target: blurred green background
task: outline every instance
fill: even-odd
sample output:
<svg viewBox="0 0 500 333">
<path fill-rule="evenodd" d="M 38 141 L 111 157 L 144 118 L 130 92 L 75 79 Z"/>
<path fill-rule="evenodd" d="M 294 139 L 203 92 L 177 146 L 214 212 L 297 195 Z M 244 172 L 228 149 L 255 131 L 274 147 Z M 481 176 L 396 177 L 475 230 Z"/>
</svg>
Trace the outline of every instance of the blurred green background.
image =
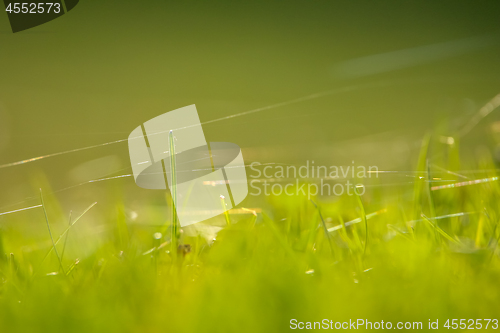
<svg viewBox="0 0 500 333">
<path fill-rule="evenodd" d="M 47 24 L 15 34 L 10 31 L 6 15 L 0 15 L 0 164 L 123 139 L 139 124 L 162 113 L 190 104 L 196 104 L 202 122 L 329 90 L 348 88 L 348 91 L 205 125 L 207 141 L 228 141 L 241 145 L 246 161 L 305 164 L 308 159 L 327 165 L 343 165 L 355 160 L 357 164 L 376 165 L 382 170 L 404 170 L 412 167 L 419 140 L 425 132 L 446 121 L 452 134 L 486 102 L 500 91 L 500 22 L 497 18 L 500 7 L 499 1 L 433 2 L 367 1 L 269 2 L 188 2 L 152 1 L 145 3 L 126 1 L 81 1 L 75 10 Z M 24 165 L 0 169 L 2 211 L 38 204 L 37 191 L 42 173 L 49 191 L 63 189 L 97 178 L 130 173 L 127 142 L 57 156 Z M 115 198 L 103 191 L 106 185 L 96 183 L 59 192 L 58 198 L 67 210 L 98 200 L 103 208 Z M 130 189 L 127 203 L 166 205 L 162 191 L 147 191 L 136 187 L 131 178 L 112 181 Z M 471 133 L 465 142 L 482 140 L 484 124 L 480 124 L 476 137 Z M 157 210 L 167 214 L 164 206 Z"/>
<path fill-rule="evenodd" d="M 196 2 L 150 1 L 143 3 L 132 1 L 81 1 L 74 10 L 60 18 L 29 30 L 14 34 L 10 30 L 6 14 L 0 16 L 0 164 L 123 139 L 139 124 L 162 113 L 190 104 L 196 104 L 202 122 L 324 91 L 349 87 L 349 91 L 205 125 L 207 141 L 231 141 L 242 147 L 246 161 L 305 164 L 307 159 L 328 165 L 342 165 L 354 160 L 360 164 L 379 166 L 380 170 L 409 169 L 417 139 L 444 118 L 458 127 L 500 90 L 500 26 L 498 1 L 432 1 L 424 2 L 378 1 Z M 127 142 L 116 144 L 59 156 L 24 165 L 0 169 L 0 206 L 7 210 L 34 204 L 23 200 L 37 194 L 32 180 L 35 172 L 44 174 L 54 191 L 104 176 L 130 173 Z M 135 189 L 132 178 L 117 181 L 134 188 L 133 201 L 152 196 L 163 202 L 163 193 Z M 62 192 L 59 199 L 75 205 L 83 195 L 80 187 Z M 92 183 L 93 196 L 102 185 Z"/>
<path fill-rule="evenodd" d="M 418 141 L 426 131 L 445 121 L 451 124 L 447 131 L 453 133 L 485 103 L 500 91 L 500 3 L 496 1 L 285 1 L 222 2 L 168 1 L 82 1 L 74 10 L 60 18 L 35 28 L 14 34 L 10 30 L 6 15 L 0 15 L 0 164 L 123 139 L 139 124 L 162 113 L 190 104 L 196 104 L 202 122 L 290 100 L 318 92 L 349 87 L 348 91 L 209 124 L 203 127 L 208 141 L 228 141 L 241 145 L 246 161 L 305 164 L 307 159 L 328 165 L 342 165 L 354 160 L 359 164 L 376 165 L 382 170 L 405 170 L 413 166 Z M 97 178 L 130 173 L 127 142 L 115 144 L 54 157 L 23 165 L 0 169 L 0 205 L 3 211 L 38 204 L 37 190 L 42 184 L 50 192 L 76 185 Z M 107 192 L 108 184 L 94 183 L 59 192 L 57 196 L 65 210 L 83 208 L 97 200 L 104 213 L 116 197 Z M 163 192 L 137 189 L 131 177 L 112 181 L 118 193 L 126 193 L 127 206 L 148 221 L 147 213 L 141 214 L 140 208 L 155 202 L 159 213 L 168 216 Z M 484 125 L 475 132 L 483 134 Z"/>
<path fill-rule="evenodd" d="M 500 66 L 498 62 L 500 48 L 498 43 L 434 61 L 377 75 L 353 78 L 336 75 L 335 67 L 351 59 L 434 44 L 496 34 L 500 44 L 500 23 L 496 15 L 500 7 L 498 1 L 475 1 L 403 2 L 398 1 L 238 2 L 189 2 L 151 1 L 145 4 L 129 1 L 81 1 L 76 10 L 47 24 L 16 34 L 10 32 L 6 15 L 0 15 L 2 131 L 10 134 L 2 140 L 2 163 L 123 138 L 139 123 L 166 111 L 190 104 L 197 104 L 202 122 L 208 120 L 337 87 L 360 86 L 357 91 L 206 126 L 206 135 L 212 140 L 227 140 L 248 147 L 303 143 L 316 144 L 398 129 L 402 131 L 427 129 L 439 113 L 450 112 L 457 116 L 467 108 L 474 110 L 498 92 Z M 387 81 L 387 86 L 380 88 L 360 88 L 364 83 Z M 79 156 L 58 158 L 53 168 Z M 125 151 L 126 144 L 111 148 L 117 152 Z M 101 153 L 92 150 L 90 157 Z"/>
</svg>

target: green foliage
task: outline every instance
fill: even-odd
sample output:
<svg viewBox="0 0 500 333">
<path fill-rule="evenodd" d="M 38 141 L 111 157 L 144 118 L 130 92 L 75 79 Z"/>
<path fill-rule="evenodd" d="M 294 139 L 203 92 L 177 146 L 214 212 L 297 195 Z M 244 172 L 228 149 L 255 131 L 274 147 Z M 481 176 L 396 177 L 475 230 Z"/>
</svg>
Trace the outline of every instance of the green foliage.
<svg viewBox="0 0 500 333">
<path fill-rule="evenodd" d="M 115 218 L 109 218 L 107 231 L 97 247 L 81 258 L 72 257 L 70 252 L 58 257 L 67 242 L 79 249 L 66 235 L 77 222 L 89 218 L 86 214 L 94 204 L 68 222 L 67 216 L 58 217 L 67 224 L 64 231 L 55 233 L 53 241 L 45 228 L 49 247 L 26 251 L 28 239 L 13 228 L 0 229 L 0 332 L 148 332 L 159 331 L 182 332 L 231 332 L 286 331 L 292 318 L 302 321 L 319 321 L 326 318 L 338 321 L 361 318 L 376 321 L 423 321 L 425 326 L 428 320 L 462 318 L 498 318 L 500 295 L 498 284 L 500 261 L 497 244 L 500 236 L 498 225 L 500 187 L 496 181 L 432 190 L 433 168 L 427 155 L 434 141 L 426 136 L 419 158 L 414 188 L 395 197 L 390 190 L 377 189 L 360 196 L 344 196 L 335 201 L 315 197 L 314 202 L 300 197 L 272 197 L 272 204 L 261 213 L 248 214 L 246 218 L 232 219 L 212 238 L 200 228 L 189 234 L 180 229 L 175 248 L 158 233 L 129 227 L 122 201 L 117 200 Z M 461 181 L 457 147 L 437 147 L 449 156 L 439 167 L 457 182 Z M 468 180 L 496 176 L 494 162 L 483 152 L 475 174 L 467 174 Z M 45 221 L 41 219 L 32 223 L 52 225 L 44 203 Z M 370 200 L 376 196 L 384 200 Z"/>
</svg>

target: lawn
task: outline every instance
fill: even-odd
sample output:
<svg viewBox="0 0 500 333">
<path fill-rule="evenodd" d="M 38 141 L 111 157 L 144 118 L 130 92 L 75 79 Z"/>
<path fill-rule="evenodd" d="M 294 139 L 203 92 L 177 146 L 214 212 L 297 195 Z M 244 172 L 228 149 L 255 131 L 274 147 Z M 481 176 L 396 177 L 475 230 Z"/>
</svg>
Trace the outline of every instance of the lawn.
<svg viewBox="0 0 500 333">
<path fill-rule="evenodd" d="M 171 243 L 171 219 L 160 221 L 153 227 L 139 227 L 130 223 L 124 212 L 125 206 L 117 194 L 116 213 L 106 218 L 96 246 L 90 249 L 74 237 L 78 226 L 91 222 L 94 205 L 69 217 L 59 206 L 56 196 L 42 193 L 35 220 L 28 221 L 39 230 L 37 238 L 23 234 L 18 225 L 27 222 L 23 211 L 4 216 L 0 237 L 0 332 L 149 332 L 158 331 L 181 332 L 241 332 L 282 331 L 302 327 L 335 327 L 335 323 L 363 320 L 363 325 L 390 322 L 393 328 L 399 323 L 421 323 L 426 330 L 430 321 L 438 323 L 439 330 L 453 329 L 452 320 L 471 327 L 497 327 L 500 307 L 499 279 L 500 275 L 499 240 L 500 193 L 495 164 L 489 151 L 483 151 L 478 158 L 460 158 L 458 140 L 443 141 L 436 131 L 421 139 L 421 148 L 413 170 L 403 172 L 409 185 L 396 187 L 382 186 L 381 181 L 366 185 L 365 195 L 344 195 L 340 197 L 272 196 L 262 198 L 260 209 L 250 208 L 243 214 L 228 214 L 210 225 L 201 223 L 181 229 Z M 50 220 L 65 220 L 66 226 Z"/>
</svg>

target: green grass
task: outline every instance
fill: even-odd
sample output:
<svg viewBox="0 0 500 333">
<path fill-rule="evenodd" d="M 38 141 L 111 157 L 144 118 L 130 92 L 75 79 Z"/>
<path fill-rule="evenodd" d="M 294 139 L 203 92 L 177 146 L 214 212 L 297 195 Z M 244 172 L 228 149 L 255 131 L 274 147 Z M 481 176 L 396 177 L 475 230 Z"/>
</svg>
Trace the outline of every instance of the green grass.
<svg viewBox="0 0 500 333">
<path fill-rule="evenodd" d="M 172 233 L 175 242 L 191 247 L 177 251 L 170 247 L 170 237 L 163 241 L 154 236 L 158 230 L 131 228 L 123 212 L 123 202 L 117 200 L 115 217 L 107 219 L 106 230 L 97 247 L 79 260 L 66 250 L 64 257 L 58 255 L 66 245 L 66 235 L 75 225 L 89 218 L 86 214 L 93 205 L 68 224 L 67 214 L 60 210 L 60 218 L 66 221 L 64 232 L 56 233 L 46 212 L 58 212 L 55 201 L 43 203 L 47 224 L 56 238 L 51 245 L 28 251 L 25 246 L 31 240 L 19 233 L 16 226 L 1 227 L 0 243 L 0 332 L 238 332 L 287 331 L 291 319 L 302 321 L 320 321 L 325 318 L 337 321 L 364 319 L 372 321 L 422 321 L 425 328 L 429 320 L 439 319 L 442 327 L 446 319 L 500 318 L 500 259 L 497 245 L 500 235 L 500 185 L 495 181 L 432 191 L 429 180 L 445 174 L 451 183 L 464 180 L 443 170 L 459 173 L 455 145 L 442 145 L 430 136 L 425 138 L 416 166 L 414 185 L 400 188 L 372 187 L 362 196 L 346 196 L 339 198 L 315 198 L 312 202 L 305 197 L 272 197 L 262 204 L 262 214 L 238 216 L 221 215 L 222 229 L 213 241 L 200 232 Z M 478 160 L 459 161 L 477 171 L 466 174 L 471 180 L 497 176 L 491 158 L 485 154 Z M 33 224 L 45 224 L 42 214 Z M 440 169 L 430 166 L 431 157 Z M 43 239 L 51 240 L 46 229 Z M 81 245 L 73 243 L 77 253 Z M 163 221 L 166 226 L 172 225 L 172 221 Z"/>
</svg>

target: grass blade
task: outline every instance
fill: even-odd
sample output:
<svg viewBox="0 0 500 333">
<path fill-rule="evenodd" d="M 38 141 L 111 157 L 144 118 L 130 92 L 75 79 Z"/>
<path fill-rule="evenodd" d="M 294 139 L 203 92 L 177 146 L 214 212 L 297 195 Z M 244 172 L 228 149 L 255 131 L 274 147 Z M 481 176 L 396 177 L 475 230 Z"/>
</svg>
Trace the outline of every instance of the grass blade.
<svg viewBox="0 0 500 333">
<path fill-rule="evenodd" d="M 325 235 L 328 240 L 330 248 L 332 254 L 333 256 L 334 251 L 331 236 L 328 231 L 326 224 L 319 208 L 315 202 L 311 199 L 312 204 L 315 206 L 318 212 L 320 218 L 322 222 L 323 229 L 325 233 Z"/>
<path fill-rule="evenodd" d="M 428 217 L 423 214 L 421 216 L 423 217 L 425 221 L 426 221 L 440 234 L 446 239 L 456 244 L 460 244 L 460 242 L 456 240 L 449 235 L 443 230 L 439 227 L 438 228 L 437 224 L 432 222 Z"/>
<path fill-rule="evenodd" d="M 89 210 L 97 204 L 97 202 L 95 202 L 89 206 L 84 212 L 73 221 L 71 225 L 69 225 L 66 229 L 58 238 L 55 242 L 55 245 L 57 245 L 64 235 L 69 231 L 71 227 L 75 225 L 82 216 L 86 214 Z M 45 256 L 42 261 L 43 264 L 43 262 L 50 254 L 54 249 L 55 248 L 51 248 Z"/>
<path fill-rule="evenodd" d="M 176 189 L 177 181 L 176 169 L 175 154 L 175 148 L 173 131 L 171 130 L 169 133 L 170 158 L 171 180 L 171 189 L 172 205 L 171 228 L 171 253 L 173 258 L 177 256 L 177 243 L 178 239 L 177 216 L 177 193 Z"/>
<path fill-rule="evenodd" d="M 225 217 L 225 219 L 227 226 L 229 226 L 231 225 L 231 221 L 227 209 L 225 201 L 225 197 L 222 195 L 220 195 L 221 203 L 223 211 L 223 213 Z"/>
<path fill-rule="evenodd" d="M 296 261 L 296 257 L 295 253 L 280 232 L 273 221 L 266 214 L 262 213 L 264 224 L 269 227 L 275 237 L 285 250 L 290 257 L 295 259 Z"/>
<path fill-rule="evenodd" d="M 368 230 L 367 219 L 364 207 L 359 193 L 357 187 L 355 187 L 355 191 L 358 204 L 361 210 L 362 218 L 363 221 L 365 226 L 365 242 L 363 252 L 364 255 L 366 253 L 366 249 L 368 244 Z"/>
<path fill-rule="evenodd" d="M 420 217 L 422 208 L 421 205 L 421 201 L 422 183 L 425 178 L 417 176 L 414 185 L 414 205 L 412 215 L 411 215 L 413 219 L 417 219 Z M 428 133 L 423 139 L 419 155 L 417 167 L 416 171 L 418 176 L 419 172 L 425 172 L 427 164 L 427 157 L 430 140 L 430 136 Z"/>
<path fill-rule="evenodd" d="M 61 258 L 58 253 L 56 246 L 56 244 L 54 241 L 50 227 L 48 217 L 44 203 L 42 191 L 41 187 L 40 190 L 40 197 L 43 210 L 44 213 L 47 226 L 51 240 L 52 241 L 53 249 L 55 252 L 59 262 L 61 271 L 62 271 L 64 275 L 66 275 L 62 262 Z"/>
<path fill-rule="evenodd" d="M 61 255 L 61 261 L 63 260 L 66 246 L 69 233 L 69 230 L 66 234 Z M 69 218 L 69 226 L 71 226 L 71 223 L 72 211 L 70 211 Z"/>
</svg>

